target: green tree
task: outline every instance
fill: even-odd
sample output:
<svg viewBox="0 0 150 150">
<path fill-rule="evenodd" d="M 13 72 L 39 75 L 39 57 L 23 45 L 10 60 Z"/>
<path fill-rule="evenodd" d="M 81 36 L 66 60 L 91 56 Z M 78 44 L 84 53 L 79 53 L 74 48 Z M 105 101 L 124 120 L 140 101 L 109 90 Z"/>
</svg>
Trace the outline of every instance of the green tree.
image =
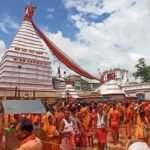
<svg viewBox="0 0 150 150">
<path fill-rule="evenodd" d="M 133 73 L 133 76 L 136 78 L 134 79 L 140 78 L 141 80 L 141 82 L 150 82 L 150 66 L 145 63 L 145 59 L 144 58 L 140 58 L 138 61 L 138 62 L 135 66 L 136 70 L 137 71 Z"/>
</svg>

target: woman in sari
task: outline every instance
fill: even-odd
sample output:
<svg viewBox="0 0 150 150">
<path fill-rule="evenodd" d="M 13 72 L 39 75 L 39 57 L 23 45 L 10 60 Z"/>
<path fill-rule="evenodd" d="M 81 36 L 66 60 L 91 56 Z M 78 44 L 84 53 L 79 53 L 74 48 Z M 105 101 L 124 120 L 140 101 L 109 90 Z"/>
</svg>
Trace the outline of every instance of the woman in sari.
<svg viewBox="0 0 150 150">
<path fill-rule="evenodd" d="M 148 143 L 150 138 L 150 122 L 149 118 L 150 114 L 150 108 L 148 107 L 148 103 L 144 110 L 145 114 L 145 127 L 144 131 L 145 141 L 146 142 Z"/>
<path fill-rule="evenodd" d="M 139 110 L 138 114 L 137 115 L 137 120 L 135 134 L 135 138 L 138 139 L 143 139 L 144 137 L 144 131 L 145 123 L 144 125 L 145 121 L 145 114 L 143 110 Z"/>
<path fill-rule="evenodd" d="M 50 114 L 46 114 L 46 115 L 43 120 L 43 126 L 42 130 L 43 136 L 43 140 L 46 142 L 50 142 L 48 143 L 44 143 L 43 146 L 43 150 L 60 150 L 60 145 L 59 145 L 60 143 L 58 131 L 56 130 L 56 126 L 54 124 L 54 120 L 52 115 Z"/>
</svg>

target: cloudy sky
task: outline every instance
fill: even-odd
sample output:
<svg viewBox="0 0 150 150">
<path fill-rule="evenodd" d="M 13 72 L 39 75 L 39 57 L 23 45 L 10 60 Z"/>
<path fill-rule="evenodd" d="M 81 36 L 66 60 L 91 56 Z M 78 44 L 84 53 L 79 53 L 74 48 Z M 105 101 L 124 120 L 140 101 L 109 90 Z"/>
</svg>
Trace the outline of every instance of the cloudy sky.
<svg viewBox="0 0 150 150">
<path fill-rule="evenodd" d="M 150 0 L 31 0 L 34 5 L 38 7 L 35 14 L 34 19 L 37 25 L 49 38 L 52 41 L 64 52 L 83 68 L 90 73 L 98 77 L 98 67 L 102 71 L 116 67 L 120 67 L 129 70 L 131 75 L 134 70 L 134 66 L 137 61 L 140 57 L 144 57 L 148 64 L 150 59 Z M 0 56 L 4 52 L 4 48 L 8 47 L 16 33 L 18 28 L 21 23 L 23 18 L 24 8 L 29 1 L 25 0 L 1 0 L 0 11 Z M 61 64 L 62 68 L 64 66 Z"/>
</svg>

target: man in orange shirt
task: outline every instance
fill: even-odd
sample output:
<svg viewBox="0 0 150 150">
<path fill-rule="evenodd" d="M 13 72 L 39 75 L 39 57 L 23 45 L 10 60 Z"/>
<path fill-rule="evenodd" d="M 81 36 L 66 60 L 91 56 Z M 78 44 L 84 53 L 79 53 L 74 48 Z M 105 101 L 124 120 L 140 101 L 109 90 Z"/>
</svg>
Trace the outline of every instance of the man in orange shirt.
<svg viewBox="0 0 150 150">
<path fill-rule="evenodd" d="M 28 119 L 24 119 L 20 121 L 22 122 L 18 124 L 16 128 L 16 132 L 17 138 L 21 141 L 20 144 L 19 148 L 16 150 L 42 150 L 42 145 L 40 140 L 32 133 L 33 129 L 32 121 Z"/>
<path fill-rule="evenodd" d="M 131 139 L 131 130 L 132 120 L 132 116 L 133 116 L 132 112 L 129 108 L 129 103 L 125 103 L 125 118 L 124 122 L 126 130 L 126 134 L 128 139 Z"/>
<path fill-rule="evenodd" d="M 110 117 L 109 120 L 110 118 L 109 123 L 111 129 L 112 135 L 112 137 L 114 141 L 114 143 L 117 143 L 119 140 L 119 133 L 120 119 L 120 114 L 118 110 L 116 108 L 116 103 L 113 103 L 113 109 L 110 111 L 109 116 Z"/>
</svg>

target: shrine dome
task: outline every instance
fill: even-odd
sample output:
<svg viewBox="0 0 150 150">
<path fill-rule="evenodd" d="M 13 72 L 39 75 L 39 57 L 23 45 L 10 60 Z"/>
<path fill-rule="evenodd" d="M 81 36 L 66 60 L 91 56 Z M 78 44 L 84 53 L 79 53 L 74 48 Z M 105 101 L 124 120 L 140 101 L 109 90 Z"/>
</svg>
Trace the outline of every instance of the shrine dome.
<svg viewBox="0 0 150 150">
<path fill-rule="evenodd" d="M 96 89 L 96 92 L 100 92 L 101 95 L 118 94 L 125 94 L 125 93 L 121 88 L 119 85 L 117 85 L 115 81 L 110 81 L 112 82 L 106 83 Z"/>
</svg>

